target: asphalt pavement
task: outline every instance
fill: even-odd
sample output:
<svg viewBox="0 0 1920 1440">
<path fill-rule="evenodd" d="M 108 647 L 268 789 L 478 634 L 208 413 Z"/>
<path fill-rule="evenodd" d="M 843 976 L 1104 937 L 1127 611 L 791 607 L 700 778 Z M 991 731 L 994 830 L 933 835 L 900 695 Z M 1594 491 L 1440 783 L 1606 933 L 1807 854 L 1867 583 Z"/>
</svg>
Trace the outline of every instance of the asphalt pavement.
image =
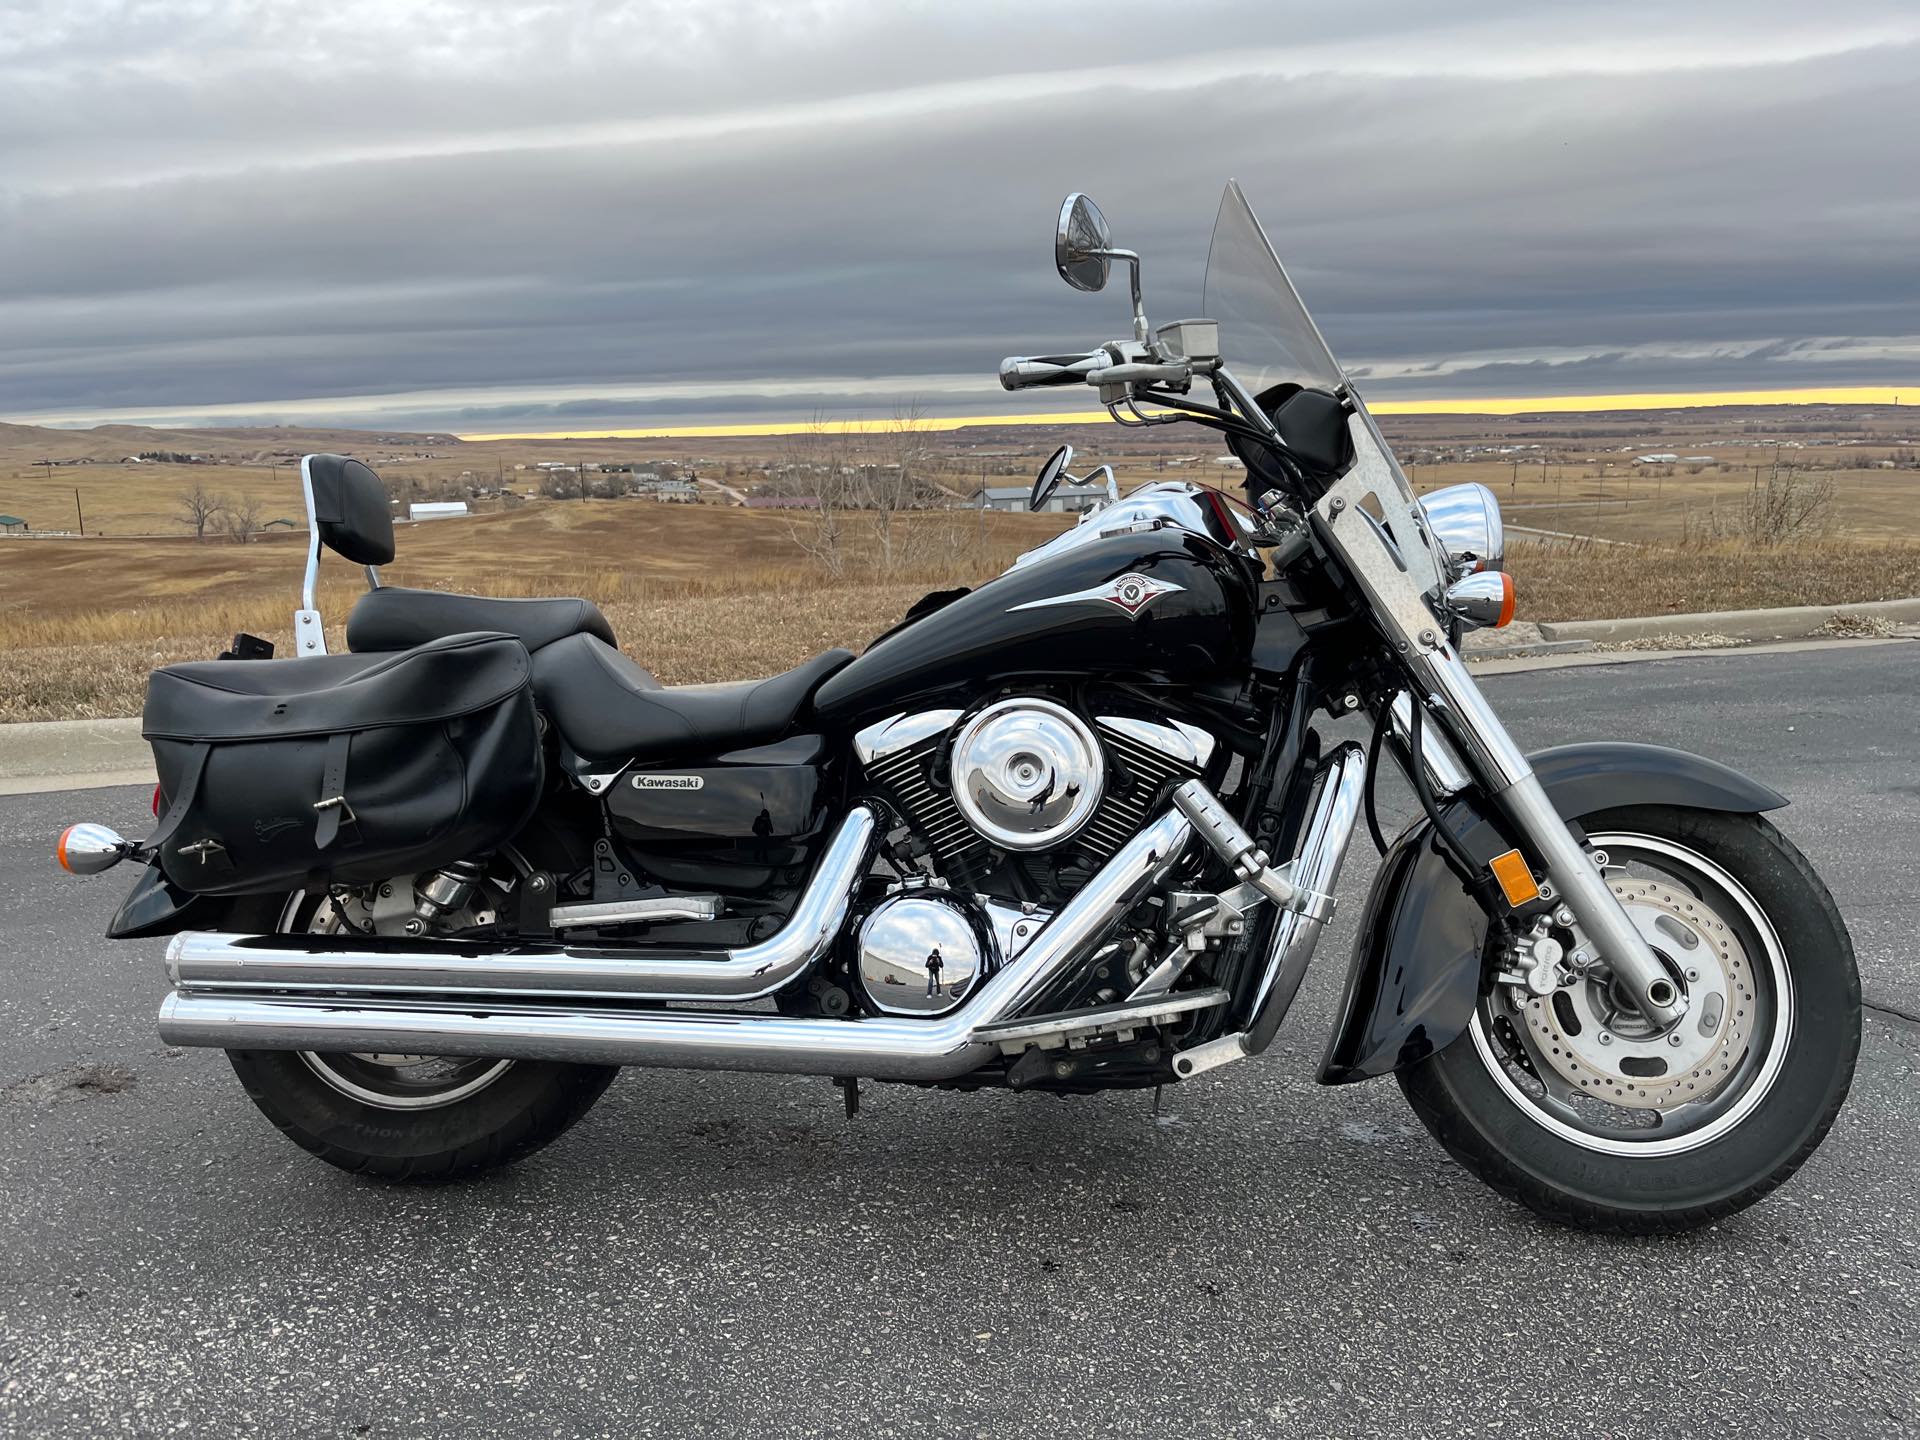
<svg viewBox="0 0 1920 1440">
<path fill-rule="evenodd" d="M 153 1036 L 162 944 L 99 941 L 123 880 L 74 881 L 50 868 L 54 831 L 79 817 L 143 831 L 147 794 L 134 788 L 0 798 L 0 1436 L 122 1434 L 859 1436 L 1890 1435 L 1920 1432 L 1920 846 L 1920 645 L 1895 644 L 1501 675 L 1486 681 L 1494 702 L 1527 745 L 1609 736 L 1681 745 L 1738 765 L 1794 797 L 1778 820 L 1826 875 L 1853 930 L 1870 1006 L 1855 1090 L 1831 1137 L 1796 1180 L 1758 1207 L 1684 1239 L 1619 1240 L 1544 1225 L 1479 1185 L 1427 1137 L 1390 1081 L 1328 1091 L 1312 1084 L 1368 866 L 1350 866 L 1344 910 L 1274 1051 L 1167 1092 L 1159 1118 L 1143 1093 L 1072 1099 L 871 1087 L 852 1122 L 826 1081 L 628 1071 L 569 1136 L 515 1170 L 447 1187 L 407 1188 L 351 1179 L 303 1155 L 252 1109 L 218 1053 L 167 1050 Z"/>
</svg>

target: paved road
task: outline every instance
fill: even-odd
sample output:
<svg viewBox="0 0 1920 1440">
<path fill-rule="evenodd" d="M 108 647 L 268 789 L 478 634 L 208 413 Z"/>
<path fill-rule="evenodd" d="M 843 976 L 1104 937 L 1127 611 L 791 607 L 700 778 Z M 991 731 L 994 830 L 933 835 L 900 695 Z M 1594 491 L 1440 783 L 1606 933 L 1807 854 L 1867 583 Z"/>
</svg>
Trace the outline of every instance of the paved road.
<svg viewBox="0 0 1920 1440">
<path fill-rule="evenodd" d="M 1144 1097 L 957 1096 L 875 1087 L 852 1124 L 824 1081 L 628 1073 L 572 1135 L 517 1171 L 449 1188 L 393 1189 L 340 1176 L 283 1142 L 245 1102 L 217 1054 L 167 1052 L 152 1038 L 159 946 L 95 944 L 118 887 L 50 875 L 43 860 L 56 822 L 81 811 L 138 830 L 143 797 L 129 790 L 0 799 L 0 1434 L 156 1433 L 386 1435 L 973 1435 L 1912 1434 L 1920 1424 L 1920 1024 L 1919 993 L 1915 741 L 1920 645 L 1704 659 L 1499 677 L 1494 698 L 1528 743 L 1612 734 L 1689 745 L 1746 767 L 1798 797 L 1781 821 L 1828 875 L 1853 926 L 1872 1001 L 1854 1096 L 1829 1142 L 1794 1183 L 1757 1209 L 1678 1242 L 1596 1239 L 1536 1224 L 1451 1165 L 1387 1082 L 1327 1092 L 1309 1082 L 1351 932 L 1336 933 L 1275 1053 L 1172 1092 L 1157 1124 Z"/>
</svg>

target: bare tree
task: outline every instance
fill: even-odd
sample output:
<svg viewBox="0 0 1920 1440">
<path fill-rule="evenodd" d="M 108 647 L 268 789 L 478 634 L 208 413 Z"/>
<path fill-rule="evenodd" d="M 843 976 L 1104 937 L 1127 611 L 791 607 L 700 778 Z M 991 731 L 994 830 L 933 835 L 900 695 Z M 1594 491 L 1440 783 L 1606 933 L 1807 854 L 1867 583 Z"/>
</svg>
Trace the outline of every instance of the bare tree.
<svg viewBox="0 0 1920 1440">
<path fill-rule="evenodd" d="M 223 511 L 223 525 L 230 539 L 237 543 L 248 543 L 261 528 L 260 505 L 257 500 L 247 498 L 235 503 L 228 504 Z"/>
<path fill-rule="evenodd" d="M 197 541 L 203 541 L 208 531 L 229 504 L 225 497 L 208 491 L 203 485 L 197 483 L 179 496 L 175 513 L 176 519 L 194 532 Z"/>
<path fill-rule="evenodd" d="M 888 427 L 881 434 L 879 463 L 863 467 L 857 501 L 864 524 L 872 537 L 879 566 L 886 573 L 893 573 L 925 546 L 914 544 L 916 539 L 938 541 L 925 530 L 902 522 L 908 512 L 927 509 L 940 492 L 932 477 L 936 448 L 924 405 L 915 397 L 896 409 Z"/>
<path fill-rule="evenodd" d="M 848 437 L 844 428 L 834 429 L 823 412 L 816 412 L 805 429 L 787 438 L 777 465 L 777 492 L 790 501 L 813 501 L 812 507 L 787 513 L 786 528 L 795 545 L 831 576 L 838 579 L 847 569 L 847 513 L 851 505 L 854 470 Z"/>
<path fill-rule="evenodd" d="M 1776 465 L 1764 480 L 1756 474 L 1744 500 L 1738 524 L 1742 537 L 1749 546 L 1768 547 L 1824 538 L 1832 526 L 1836 485 L 1829 474 L 1816 475 Z"/>
</svg>

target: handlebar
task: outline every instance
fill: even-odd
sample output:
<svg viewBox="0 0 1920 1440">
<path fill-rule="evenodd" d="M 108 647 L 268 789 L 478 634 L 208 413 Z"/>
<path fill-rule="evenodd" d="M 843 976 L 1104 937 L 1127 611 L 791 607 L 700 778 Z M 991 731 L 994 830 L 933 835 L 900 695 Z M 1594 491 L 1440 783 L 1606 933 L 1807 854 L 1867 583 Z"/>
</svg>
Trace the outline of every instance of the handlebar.
<svg viewBox="0 0 1920 1440">
<path fill-rule="evenodd" d="M 1113 364 L 1113 358 L 1105 349 L 1080 354 L 1028 357 L 1008 357 L 1002 361 L 999 372 L 1000 381 L 1006 390 L 1088 383 L 1095 374 Z"/>
</svg>

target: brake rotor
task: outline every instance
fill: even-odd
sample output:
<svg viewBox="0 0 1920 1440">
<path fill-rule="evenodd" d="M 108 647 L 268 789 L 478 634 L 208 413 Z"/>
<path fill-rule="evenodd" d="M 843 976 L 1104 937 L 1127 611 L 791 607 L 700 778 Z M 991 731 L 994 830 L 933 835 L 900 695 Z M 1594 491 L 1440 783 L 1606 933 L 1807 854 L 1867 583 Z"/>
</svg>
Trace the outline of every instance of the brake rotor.
<svg viewBox="0 0 1920 1440">
<path fill-rule="evenodd" d="M 1538 1059 L 1570 1085 L 1615 1106 L 1640 1110 L 1665 1110 L 1707 1097 L 1732 1074 L 1749 1047 L 1755 1001 L 1752 966 L 1744 947 L 1722 919 L 1690 893 L 1664 883 L 1630 876 L 1609 882 L 1641 936 L 1684 979 L 1685 1013 L 1677 1022 L 1659 1031 L 1650 1026 L 1604 968 L 1577 978 L 1544 997 L 1530 997 L 1525 1006 L 1527 1032 Z"/>
</svg>

